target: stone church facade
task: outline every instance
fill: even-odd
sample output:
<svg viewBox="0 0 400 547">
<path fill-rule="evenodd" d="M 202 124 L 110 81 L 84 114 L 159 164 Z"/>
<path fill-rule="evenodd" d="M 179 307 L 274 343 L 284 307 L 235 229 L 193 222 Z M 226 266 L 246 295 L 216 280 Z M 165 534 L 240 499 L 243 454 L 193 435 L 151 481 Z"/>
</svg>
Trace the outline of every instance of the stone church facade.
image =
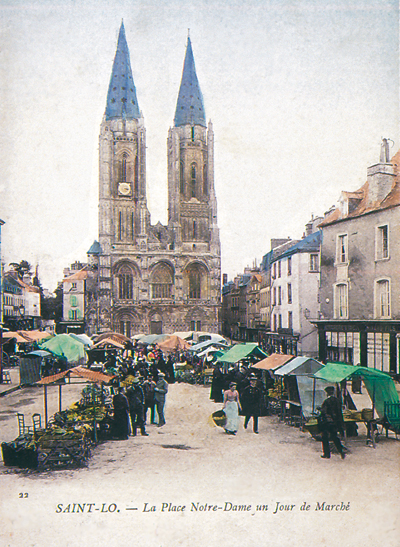
<svg viewBox="0 0 400 547">
<path fill-rule="evenodd" d="M 144 121 L 138 105 L 123 23 L 120 30 L 108 93 L 105 113 L 101 124 L 99 143 L 99 238 L 87 252 L 96 280 L 93 292 L 87 297 L 85 320 L 87 333 L 113 330 L 131 336 L 136 333 L 168 333 L 191 330 L 219 332 L 220 292 L 220 243 L 217 222 L 217 206 L 214 185 L 214 141 L 212 124 L 206 122 L 203 100 L 196 73 L 190 37 L 187 43 L 186 53 L 173 126 L 168 133 L 168 225 L 151 224 L 146 195 L 146 135 Z"/>
</svg>

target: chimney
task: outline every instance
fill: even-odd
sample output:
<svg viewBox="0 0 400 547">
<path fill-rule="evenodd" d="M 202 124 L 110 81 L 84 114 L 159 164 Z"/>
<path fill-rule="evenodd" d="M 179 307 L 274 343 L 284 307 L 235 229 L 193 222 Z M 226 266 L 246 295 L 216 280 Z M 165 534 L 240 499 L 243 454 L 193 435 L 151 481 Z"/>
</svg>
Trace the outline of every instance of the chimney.
<svg viewBox="0 0 400 547">
<path fill-rule="evenodd" d="M 223 280 L 222 284 L 224 285 L 228 283 L 228 274 L 224 273 L 223 276 Z"/>
<path fill-rule="evenodd" d="M 393 186 L 395 174 L 393 164 L 390 163 L 389 154 L 389 148 L 388 139 L 382 139 L 380 158 L 380 163 L 372 166 L 367 169 L 368 193 L 368 197 L 367 206 L 371 206 L 384 200 L 391 190 Z"/>
</svg>

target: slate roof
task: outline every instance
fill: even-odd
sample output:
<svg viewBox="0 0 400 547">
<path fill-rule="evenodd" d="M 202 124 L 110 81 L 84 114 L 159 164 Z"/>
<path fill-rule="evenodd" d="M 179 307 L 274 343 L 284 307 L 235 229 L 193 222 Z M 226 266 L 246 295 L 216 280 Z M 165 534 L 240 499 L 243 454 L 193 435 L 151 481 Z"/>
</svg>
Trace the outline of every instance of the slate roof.
<svg viewBox="0 0 400 547">
<path fill-rule="evenodd" d="M 87 254 L 97 255 L 101 254 L 102 250 L 100 245 L 98 241 L 96 240 L 95 240 L 88 251 L 87 250 Z"/>
<path fill-rule="evenodd" d="M 195 65 L 190 37 L 188 37 L 186 52 L 180 88 L 177 103 L 174 121 L 175 128 L 187 124 L 192 125 L 198 125 L 206 127 L 205 112 L 203 99 L 196 73 Z"/>
<path fill-rule="evenodd" d="M 320 246 L 322 238 L 322 233 L 319 231 L 313 233 L 301 240 L 271 261 L 273 262 L 283 257 L 291 256 L 297 253 L 306 252 L 317 252 L 320 250 Z"/>
<path fill-rule="evenodd" d="M 113 65 L 107 98 L 106 109 L 105 114 L 107 119 L 117 118 L 132 119 L 138 119 L 141 117 L 137 99 L 135 87 L 132 74 L 129 51 L 126 39 L 124 26 L 122 21 L 119 33 L 118 43 Z"/>
</svg>

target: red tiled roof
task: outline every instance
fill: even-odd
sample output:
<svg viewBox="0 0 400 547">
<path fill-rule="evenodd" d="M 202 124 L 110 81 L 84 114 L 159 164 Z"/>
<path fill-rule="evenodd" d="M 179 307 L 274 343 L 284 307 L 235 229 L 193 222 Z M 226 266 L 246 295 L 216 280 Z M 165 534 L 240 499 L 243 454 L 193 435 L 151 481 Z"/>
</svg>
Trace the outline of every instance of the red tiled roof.
<svg viewBox="0 0 400 547">
<path fill-rule="evenodd" d="M 83 269 L 63 279 L 63 281 L 70 281 L 83 280 L 87 279 L 89 274 L 87 269 L 85 268 L 83 268 Z"/>
<path fill-rule="evenodd" d="M 353 192 L 341 192 L 348 198 L 359 199 L 360 201 L 357 207 L 352 212 L 345 216 L 342 216 L 339 208 L 334 209 L 318 226 L 321 227 L 329 225 L 338 221 L 344 220 L 361 216 L 362 215 L 381 210 L 386 209 L 400 205 L 400 172 L 399 168 L 400 162 L 400 149 L 392 158 L 390 163 L 393 164 L 395 176 L 392 188 L 388 195 L 381 201 L 377 201 L 368 205 L 368 199 L 369 185 L 368 181 L 359 189 Z"/>
</svg>

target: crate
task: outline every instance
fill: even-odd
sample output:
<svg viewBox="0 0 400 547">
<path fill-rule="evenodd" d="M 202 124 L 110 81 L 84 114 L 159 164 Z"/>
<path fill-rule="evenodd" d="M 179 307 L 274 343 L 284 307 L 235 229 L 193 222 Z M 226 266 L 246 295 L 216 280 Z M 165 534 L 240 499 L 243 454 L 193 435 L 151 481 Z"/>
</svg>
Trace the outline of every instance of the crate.
<svg viewBox="0 0 400 547">
<path fill-rule="evenodd" d="M 39 469 L 51 469 L 63 467 L 80 467 L 85 465 L 90 457 L 90 453 L 91 441 L 85 436 L 78 438 L 63 439 L 55 438 L 41 438 L 38 442 L 38 465 Z"/>
<path fill-rule="evenodd" d="M 38 465 L 38 454 L 36 450 L 31 448 L 15 448 L 12 443 L 7 443 L 3 442 L 1 446 L 2 450 L 2 454 L 3 460 L 5 466 L 14 466 L 22 468 L 32 469 L 36 469 Z"/>
</svg>

